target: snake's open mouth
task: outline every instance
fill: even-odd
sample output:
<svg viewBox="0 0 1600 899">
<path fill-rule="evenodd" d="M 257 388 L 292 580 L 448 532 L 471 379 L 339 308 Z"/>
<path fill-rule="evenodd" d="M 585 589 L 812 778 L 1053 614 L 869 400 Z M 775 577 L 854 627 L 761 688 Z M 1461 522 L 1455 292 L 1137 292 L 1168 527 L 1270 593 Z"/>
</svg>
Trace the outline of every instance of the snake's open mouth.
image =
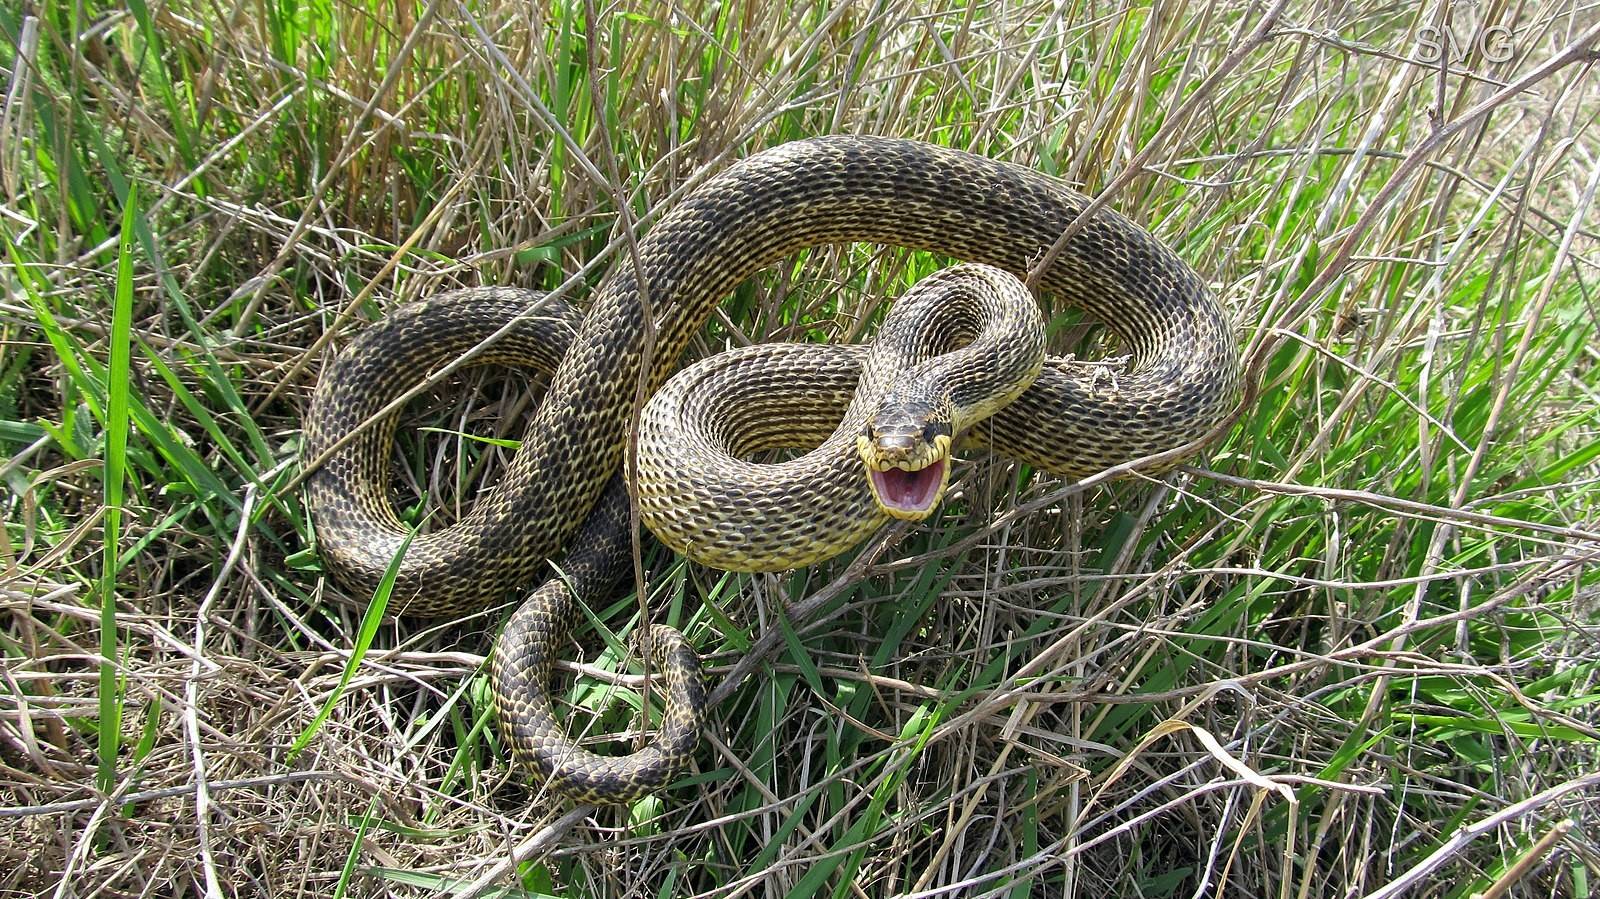
<svg viewBox="0 0 1600 899">
<path fill-rule="evenodd" d="M 877 500 L 886 512 L 894 517 L 918 521 L 931 513 L 942 493 L 949 460 L 941 458 L 923 468 L 912 471 L 896 468 L 885 470 L 869 470 L 869 479 Z"/>
</svg>

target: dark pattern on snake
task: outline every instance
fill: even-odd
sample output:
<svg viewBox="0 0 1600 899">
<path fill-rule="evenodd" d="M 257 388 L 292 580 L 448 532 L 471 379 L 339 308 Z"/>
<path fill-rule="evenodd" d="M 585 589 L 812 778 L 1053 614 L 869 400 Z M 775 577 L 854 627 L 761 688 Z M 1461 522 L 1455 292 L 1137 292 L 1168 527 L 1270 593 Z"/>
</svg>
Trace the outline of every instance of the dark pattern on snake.
<svg viewBox="0 0 1600 899">
<path fill-rule="evenodd" d="M 528 318 L 482 362 L 499 363 L 520 355 L 555 370 L 549 391 L 507 472 L 456 526 L 415 539 L 400 567 L 391 607 L 404 614 L 445 615 L 476 609 L 535 579 L 547 558 L 556 557 L 592 508 L 585 539 L 596 541 L 618 528 L 616 501 L 596 507 L 596 499 L 620 466 L 644 341 L 640 281 L 659 320 L 647 391 L 654 394 L 714 305 L 756 270 L 805 247 L 860 240 L 923 249 L 1025 273 L 1087 204 L 1087 199 L 1054 179 L 1021 167 L 919 143 L 882 138 L 837 136 L 797 142 L 755 155 L 707 182 L 666 215 L 639 244 L 640 276 L 626 262 L 614 266 L 581 323 L 562 306 Z M 1070 368 L 1055 368 L 984 427 L 996 449 L 1069 478 L 1188 444 L 1211 431 L 1231 408 L 1239 376 L 1236 344 L 1223 313 L 1192 270 L 1140 227 L 1107 210 L 1087 222 L 1040 281 L 1041 289 L 1085 311 L 1116 334 L 1133 360 L 1109 385 Z M 564 793 L 583 800 L 624 801 L 670 779 L 690 755 L 696 726 L 671 717 L 690 704 L 696 686 L 671 691 L 666 729 L 691 747 L 664 749 L 635 767 L 636 756 L 608 761 L 604 769 L 573 751 L 548 715 L 507 690 L 533 689 L 541 701 L 552 646 L 573 616 L 570 595 L 547 584 L 520 609 L 496 645 L 496 700 L 518 756 Z M 424 372 L 526 310 L 526 292 L 489 289 L 461 292 L 410 306 L 364 332 L 323 374 L 306 427 L 306 458 L 315 458 Z M 356 591 L 371 591 L 406 535 L 384 492 L 391 422 L 346 445 L 307 481 L 307 496 L 328 568 Z M 667 675 L 697 685 L 676 649 L 652 630 L 652 647 Z M 565 567 L 591 567 L 579 590 L 602 592 L 609 566 L 575 561 L 585 552 L 581 541 Z"/>
</svg>

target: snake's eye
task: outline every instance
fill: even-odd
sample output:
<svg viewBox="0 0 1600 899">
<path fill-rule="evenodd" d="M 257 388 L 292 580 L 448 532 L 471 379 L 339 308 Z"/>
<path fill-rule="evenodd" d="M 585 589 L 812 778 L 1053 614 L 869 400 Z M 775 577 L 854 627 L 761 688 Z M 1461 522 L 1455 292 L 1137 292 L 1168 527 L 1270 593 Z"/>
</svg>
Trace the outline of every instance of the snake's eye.
<svg viewBox="0 0 1600 899">
<path fill-rule="evenodd" d="M 932 445 L 935 443 L 937 436 L 943 431 L 936 422 L 929 422 L 924 426 L 922 435 L 925 443 Z"/>
</svg>

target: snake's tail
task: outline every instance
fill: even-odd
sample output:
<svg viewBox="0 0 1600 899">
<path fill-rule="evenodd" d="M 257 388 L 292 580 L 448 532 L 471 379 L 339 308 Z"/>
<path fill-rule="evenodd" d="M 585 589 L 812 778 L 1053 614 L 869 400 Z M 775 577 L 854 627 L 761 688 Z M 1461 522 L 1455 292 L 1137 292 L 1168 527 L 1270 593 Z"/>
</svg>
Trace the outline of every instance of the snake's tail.
<svg viewBox="0 0 1600 899">
<path fill-rule="evenodd" d="M 646 632 L 651 671 L 665 682 L 666 701 L 656 742 L 629 755 L 613 757 L 595 754 L 570 739 L 555 714 L 548 689 L 558 652 L 568 639 L 578 600 L 604 599 L 628 566 L 631 551 L 625 486 L 615 477 L 574 542 L 575 549 L 559 567 L 561 572 L 537 589 L 513 614 L 494 647 L 491 670 L 499 722 L 517 760 L 551 791 L 578 803 L 625 804 L 656 791 L 676 779 L 687 766 L 697 748 L 706 691 L 697 655 L 680 632 L 661 624 Z"/>
</svg>

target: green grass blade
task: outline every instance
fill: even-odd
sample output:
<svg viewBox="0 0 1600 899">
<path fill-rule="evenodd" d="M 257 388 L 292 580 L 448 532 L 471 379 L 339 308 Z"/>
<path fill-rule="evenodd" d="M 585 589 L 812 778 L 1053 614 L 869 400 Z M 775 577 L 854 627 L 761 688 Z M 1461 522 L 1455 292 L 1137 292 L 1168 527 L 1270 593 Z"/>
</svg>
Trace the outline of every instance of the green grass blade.
<svg viewBox="0 0 1600 899">
<path fill-rule="evenodd" d="M 131 330 L 133 296 L 132 227 L 136 218 L 137 190 L 130 189 L 119 236 L 117 269 L 109 351 L 106 422 L 103 464 L 104 540 L 100 591 L 99 648 L 100 655 L 97 736 L 97 783 L 102 791 L 111 792 L 116 782 L 116 765 L 121 736 L 122 703 L 118 678 L 117 577 L 120 570 L 118 554 L 122 526 L 129 418 Z"/>
<path fill-rule="evenodd" d="M 341 870 L 333 895 L 333 899 L 342 899 L 346 895 L 360 858 L 364 839 L 374 820 L 378 799 L 373 796 L 365 813 L 359 816 L 357 830 Z"/>
<path fill-rule="evenodd" d="M 363 660 L 383 619 L 400 565 L 415 535 L 413 530 L 405 538 L 391 560 L 361 620 L 356 641 L 338 684 L 328 697 L 314 719 L 297 737 L 287 752 L 286 760 L 291 762 L 310 742 L 326 721 Z"/>
</svg>

